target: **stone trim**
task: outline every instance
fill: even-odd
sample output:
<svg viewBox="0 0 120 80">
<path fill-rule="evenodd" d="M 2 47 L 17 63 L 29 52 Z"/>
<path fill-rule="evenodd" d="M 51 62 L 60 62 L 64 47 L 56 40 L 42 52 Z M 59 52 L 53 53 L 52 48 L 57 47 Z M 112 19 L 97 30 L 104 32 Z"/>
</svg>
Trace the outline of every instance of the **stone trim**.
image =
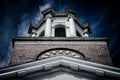
<svg viewBox="0 0 120 80">
<path fill-rule="evenodd" d="M 99 42 L 104 41 L 106 41 L 108 45 L 109 39 L 110 38 L 104 37 L 105 38 L 101 37 L 95 38 L 91 37 L 87 38 L 89 37 L 83 37 L 85 38 L 81 37 L 83 38 L 75 37 L 48 37 L 50 38 L 44 37 L 14 37 L 12 38 L 12 42 L 13 48 L 16 41 L 74 41 L 72 42 L 77 41 L 101 41 Z"/>
<path fill-rule="evenodd" d="M 54 69 L 54 67 L 62 66 L 64 67 L 68 67 L 71 71 L 71 69 L 77 72 L 78 73 L 82 71 L 89 73 L 87 72 L 89 72 L 93 75 L 100 76 L 111 79 L 120 79 L 120 69 L 118 68 L 108 66 L 95 63 L 87 61 L 75 59 L 73 58 L 61 56 L 57 56 L 59 57 L 47 58 L 49 59 L 40 60 L 24 64 L 11 67 L 5 68 L 2 70 L 1 68 L 0 72 L 3 72 L 0 74 L 0 78 L 3 79 L 7 79 L 13 77 L 25 76 L 26 75 L 30 73 L 33 73 L 37 71 L 43 71 L 50 70 Z"/>
<path fill-rule="evenodd" d="M 81 53 L 80 52 L 72 49 L 69 49 L 69 48 L 53 48 L 53 49 L 48 49 L 48 50 L 43 51 L 43 52 L 39 53 L 38 56 L 36 57 L 36 60 L 39 60 L 39 59 L 45 59 L 45 58 L 49 58 L 49 57 L 55 57 L 55 56 L 69 56 L 69 57 L 72 57 L 77 59 L 82 59 L 85 60 L 85 56 Z M 58 53 L 58 51 L 64 51 L 64 52 L 60 52 Z M 57 54 L 53 56 L 51 54 Z M 72 55 L 72 53 L 75 53 Z M 66 51 L 68 51 L 67 53 Z M 49 54 L 46 54 L 49 53 Z M 53 52 L 53 51 L 55 51 Z M 50 53 L 50 52 L 52 52 Z M 57 52 L 57 53 L 56 52 Z M 58 54 L 57 53 L 58 53 Z M 61 54 L 61 55 L 60 55 Z"/>
<path fill-rule="evenodd" d="M 95 37 L 88 37 L 90 38 L 86 37 L 85 38 L 81 37 L 83 38 L 75 37 L 48 37 L 50 38 L 44 37 L 13 37 L 12 40 L 15 41 L 109 41 L 109 38 L 105 37 L 99 37 L 93 38 Z"/>
</svg>

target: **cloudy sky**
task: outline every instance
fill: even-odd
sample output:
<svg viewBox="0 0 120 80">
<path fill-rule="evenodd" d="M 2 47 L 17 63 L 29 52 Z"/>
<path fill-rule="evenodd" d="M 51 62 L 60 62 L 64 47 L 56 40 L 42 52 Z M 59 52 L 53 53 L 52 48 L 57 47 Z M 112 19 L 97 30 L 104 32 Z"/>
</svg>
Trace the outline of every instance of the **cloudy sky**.
<svg viewBox="0 0 120 80">
<path fill-rule="evenodd" d="M 84 23 L 89 22 L 91 27 L 92 31 L 91 37 L 108 37 L 110 38 L 109 47 L 111 57 L 115 67 L 120 67 L 120 45 L 120 6 L 118 1 L 116 0 L 0 0 L 0 67 L 4 67 L 8 65 L 12 51 L 12 45 L 11 38 L 14 36 L 29 36 L 29 34 L 27 33 L 30 22 L 35 23 L 37 23 L 42 17 L 41 11 L 46 9 L 47 8 L 51 7 L 57 12 L 65 12 L 63 11 L 67 8 L 70 8 L 76 10 L 78 18 Z"/>
</svg>

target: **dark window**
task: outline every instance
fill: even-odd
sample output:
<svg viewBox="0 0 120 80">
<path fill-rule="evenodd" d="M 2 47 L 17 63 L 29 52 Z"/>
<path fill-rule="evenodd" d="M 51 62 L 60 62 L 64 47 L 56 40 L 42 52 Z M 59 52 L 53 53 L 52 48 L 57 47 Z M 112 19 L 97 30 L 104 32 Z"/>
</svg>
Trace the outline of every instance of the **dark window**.
<svg viewBox="0 0 120 80">
<path fill-rule="evenodd" d="M 55 29 L 55 37 L 66 37 L 65 28 L 60 27 L 59 29 L 59 27 Z"/>
<path fill-rule="evenodd" d="M 43 37 L 45 32 L 46 31 L 43 31 L 41 32 L 39 37 Z"/>
<path fill-rule="evenodd" d="M 80 33 L 77 31 L 76 33 L 78 37 L 81 37 Z"/>
</svg>

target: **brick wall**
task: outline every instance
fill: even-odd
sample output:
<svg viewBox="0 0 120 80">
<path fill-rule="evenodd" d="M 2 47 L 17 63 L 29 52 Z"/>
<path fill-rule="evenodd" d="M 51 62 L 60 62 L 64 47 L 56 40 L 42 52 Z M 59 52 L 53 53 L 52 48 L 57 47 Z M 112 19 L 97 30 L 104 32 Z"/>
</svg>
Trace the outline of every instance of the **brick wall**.
<svg viewBox="0 0 120 80">
<path fill-rule="evenodd" d="M 98 41 L 94 41 L 94 44 L 93 41 L 88 41 L 90 42 L 85 41 L 85 42 L 83 41 L 82 43 L 78 41 L 77 40 L 77 44 L 74 40 L 74 42 L 64 41 L 66 42 L 60 42 L 49 41 L 49 43 L 42 41 L 38 42 L 40 41 L 35 42 L 37 41 L 16 41 L 14 44 L 14 48 L 10 63 L 10 65 L 13 65 L 20 64 L 36 60 L 36 57 L 42 52 L 49 49 L 58 48 L 66 48 L 75 50 L 80 52 L 85 56 L 85 60 L 90 61 L 97 63 L 99 63 L 107 65 L 112 65 L 112 61 L 111 61 L 107 45 L 107 42 L 103 41 L 105 42 Z"/>
</svg>

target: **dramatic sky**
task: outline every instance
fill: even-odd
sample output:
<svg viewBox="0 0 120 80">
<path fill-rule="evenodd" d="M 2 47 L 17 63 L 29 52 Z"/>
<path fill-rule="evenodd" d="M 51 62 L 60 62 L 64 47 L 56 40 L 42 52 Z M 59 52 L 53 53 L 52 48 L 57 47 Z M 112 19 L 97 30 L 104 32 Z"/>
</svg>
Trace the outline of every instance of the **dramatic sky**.
<svg viewBox="0 0 120 80">
<path fill-rule="evenodd" d="M 76 10 L 78 18 L 84 23 L 89 22 L 91 27 L 92 31 L 91 37 L 109 37 L 110 39 L 109 45 L 110 55 L 114 64 L 114 66 L 119 67 L 120 67 L 120 5 L 119 7 L 120 3 L 116 1 L 118 0 L 0 0 L 0 67 L 4 67 L 7 66 L 10 60 L 11 55 L 12 51 L 12 44 L 11 40 L 13 36 L 29 36 L 29 34 L 27 33 L 30 22 L 35 23 L 39 21 L 42 17 L 41 11 L 46 9 L 47 8 L 51 7 L 57 12 L 65 12 L 63 11 L 67 8 L 71 8 L 75 10 Z"/>
</svg>

